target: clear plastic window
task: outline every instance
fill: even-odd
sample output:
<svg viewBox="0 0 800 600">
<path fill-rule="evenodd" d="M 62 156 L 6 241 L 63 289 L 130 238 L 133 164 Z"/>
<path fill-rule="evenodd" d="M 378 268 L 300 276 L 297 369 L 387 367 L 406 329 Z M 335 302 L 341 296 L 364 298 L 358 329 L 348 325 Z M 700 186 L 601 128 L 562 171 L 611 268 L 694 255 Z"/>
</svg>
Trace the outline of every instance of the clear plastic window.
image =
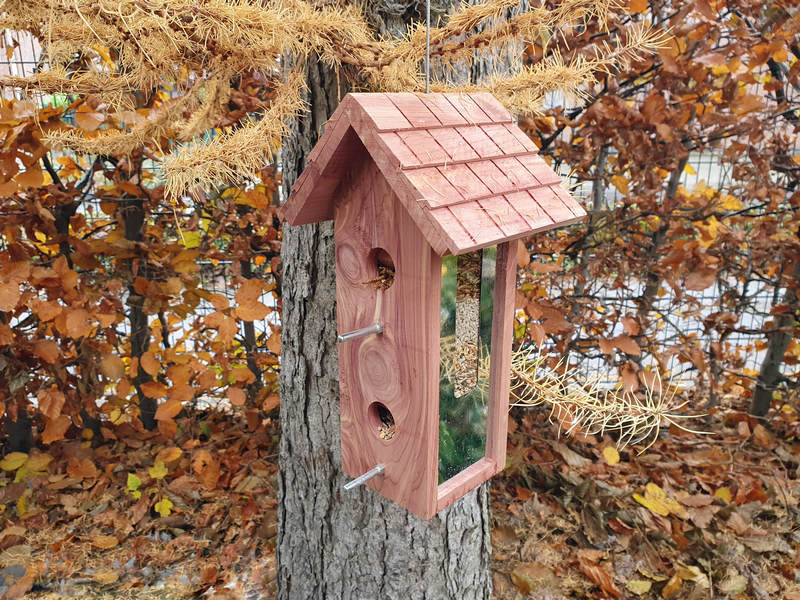
<svg viewBox="0 0 800 600">
<path fill-rule="evenodd" d="M 441 297 L 439 435 L 439 483 L 444 482 L 485 456 L 493 309 L 493 297 L 496 269 L 496 246 L 464 255 L 444 257 L 442 261 L 442 293 Z"/>
</svg>

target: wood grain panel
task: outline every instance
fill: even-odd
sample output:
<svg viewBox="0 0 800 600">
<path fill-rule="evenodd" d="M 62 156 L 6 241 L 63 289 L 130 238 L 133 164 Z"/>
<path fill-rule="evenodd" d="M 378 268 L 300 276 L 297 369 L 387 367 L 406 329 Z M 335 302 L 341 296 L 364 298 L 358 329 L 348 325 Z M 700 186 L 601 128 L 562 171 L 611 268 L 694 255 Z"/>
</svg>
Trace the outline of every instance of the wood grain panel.
<svg viewBox="0 0 800 600">
<path fill-rule="evenodd" d="M 527 221 L 531 232 L 539 231 L 553 227 L 553 221 L 547 212 L 542 209 L 533 199 L 527 191 L 522 191 L 511 194 L 506 194 L 505 196 L 509 203 L 513 206 L 520 216 Z"/>
<path fill-rule="evenodd" d="M 485 482 L 498 472 L 498 468 L 494 461 L 488 458 L 483 458 L 467 468 L 457 475 L 439 485 L 437 495 L 438 499 L 437 506 L 437 513 L 446 508 L 470 491 Z"/>
<path fill-rule="evenodd" d="M 458 127 L 457 130 L 477 154 L 482 158 L 489 158 L 502 157 L 502 153 L 499 148 L 486 134 L 479 126 L 467 126 L 465 127 Z"/>
<path fill-rule="evenodd" d="M 491 94 L 487 92 L 469 93 L 470 97 L 493 122 L 504 122 L 513 123 L 514 119 L 505 107 Z"/>
<path fill-rule="evenodd" d="M 405 143 L 401 137 L 395 132 L 387 132 L 378 134 L 380 138 L 395 156 L 399 159 L 401 167 L 405 168 L 409 167 L 418 166 L 422 164 L 410 148 Z"/>
<path fill-rule="evenodd" d="M 490 123 L 494 120 L 488 116 L 468 94 L 464 93 L 444 93 L 440 95 L 445 97 L 466 120 L 470 123 Z"/>
<path fill-rule="evenodd" d="M 534 200 L 550 217 L 554 223 L 560 223 L 573 220 L 575 216 L 572 212 L 549 187 L 539 187 L 527 192 L 532 196 Z"/>
<path fill-rule="evenodd" d="M 435 254 L 376 166 L 365 154 L 355 158 L 339 193 L 335 211 L 335 238 L 337 253 L 337 325 L 340 332 L 350 331 L 379 321 L 384 323 L 385 332 L 338 345 L 341 401 L 342 462 L 344 471 L 354 477 L 381 463 L 386 465 L 385 475 L 369 480 L 368 486 L 423 518 L 435 515 L 437 500 L 438 403 L 439 358 L 438 353 L 439 300 L 441 291 L 441 259 Z M 393 285 L 383 292 L 361 283 L 375 276 L 367 257 L 372 247 L 382 247 L 392 257 L 396 271 Z M 390 410 L 395 420 L 396 432 L 391 440 L 380 439 L 376 428 L 369 423 L 368 406 L 378 401 Z"/>
<path fill-rule="evenodd" d="M 453 241 L 448 250 L 453 254 L 458 254 L 466 252 L 477 247 L 477 243 L 470 232 L 466 230 L 460 222 L 447 207 L 429 209 L 433 218 L 440 226 L 451 234 Z"/>
<path fill-rule="evenodd" d="M 458 130 L 451 128 L 445 128 L 437 130 L 431 131 L 431 133 L 448 154 L 449 158 L 448 162 L 457 161 L 473 160 L 479 158 L 477 154 L 466 141 L 458 132 Z"/>
<path fill-rule="evenodd" d="M 505 154 L 514 154 L 527 151 L 525 146 L 517 140 L 517 138 L 509 132 L 506 126 L 502 124 L 493 124 L 491 125 L 483 125 L 481 128 L 501 150 Z"/>
<path fill-rule="evenodd" d="M 451 103 L 445 98 L 438 94 L 424 94 L 419 97 L 424 104 L 434 113 L 443 126 L 463 125 L 468 122 Z"/>
<path fill-rule="evenodd" d="M 527 188 L 540 185 L 538 179 L 518 160 L 518 156 L 513 158 L 501 158 L 493 160 L 494 164 L 501 170 L 512 184 L 519 188 Z"/>
<path fill-rule="evenodd" d="M 504 196 L 494 196 L 480 201 L 480 205 L 486 213 L 499 228 L 503 233 L 504 237 L 509 238 L 525 235 L 529 232 L 528 224 L 507 201 Z"/>
<path fill-rule="evenodd" d="M 468 168 L 483 182 L 492 194 L 501 194 L 514 191 L 515 185 L 492 161 L 476 161 L 468 163 Z"/>
<path fill-rule="evenodd" d="M 399 131 L 398 134 L 417 157 L 422 164 L 441 163 L 448 161 L 449 156 L 432 135 L 426 130 L 410 130 L 406 131 Z"/>
<path fill-rule="evenodd" d="M 582 218 L 587 216 L 586 210 L 564 189 L 562 185 L 549 187 L 571 211 L 576 217 Z"/>
<path fill-rule="evenodd" d="M 492 358 L 490 367 L 488 427 L 486 457 L 491 459 L 497 464 L 498 470 L 504 469 L 506 461 L 507 433 L 510 387 L 510 366 L 515 306 L 516 263 L 519 240 L 498 244 L 496 263 L 496 279 L 494 293 L 494 312 L 492 326 Z"/>
<path fill-rule="evenodd" d="M 412 125 L 386 94 L 358 93 L 350 94 L 354 101 L 360 105 L 378 130 L 392 130 L 413 128 Z"/>
<path fill-rule="evenodd" d="M 447 179 L 461 194 L 465 198 L 483 197 L 491 193 L 489 189 L 473 172 L 466 164 L 456 164 L 437 168 Z"/>
<path fill-rule="evenodd" d="M 418 95 L 408 92 L 403 93 L 393 93 L 388 96 L 406 118 L 414 127 L 423 128 L 440 126 L 441 122 L 422 101 Z"/>
<path fill-rule="evenodd" d="M 423 200 L 426 205 L 432 208 L 449 204 L 462 202 L 465 200 L 461 193 L 452 185 L 436 167 L 420 169 L 406 172 L 408 178 L 420 192 Z"/>
<path fill-rule="evenodd" d="M 524 146 L 527 151 L 534 153 L 538 153 L 538 148 L 530 137 L 515 124 L 507 124 L 506 127 L 509 132 Z"/>
<path fill-rule="evenodd" d="M 448 207 L 454 216 L 461 225 L 480 246 L 485 245 L 490 245 L 500 240 L 504 239 L 504 234 L 484 211 L 479 204 L 470 202 L 454 205 Z"/>
<path fill-rule="evenodd" d="M 541 185 L 548 185 L 556 183 L 561 183 L 561 178 L 553 171 L 542 157 L 538 155 L 528 154 L 517 158 L 536 178 Z"/>
</svg>

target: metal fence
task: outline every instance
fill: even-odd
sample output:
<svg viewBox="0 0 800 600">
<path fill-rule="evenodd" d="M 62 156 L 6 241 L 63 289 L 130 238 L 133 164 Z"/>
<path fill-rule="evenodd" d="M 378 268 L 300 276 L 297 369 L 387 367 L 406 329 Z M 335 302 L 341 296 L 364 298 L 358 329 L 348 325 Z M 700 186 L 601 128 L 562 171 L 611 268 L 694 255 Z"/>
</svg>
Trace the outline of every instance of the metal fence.
<svg viewBox="0 0 800 600">
<path fill-rule="evenodd" d="M 764 326 L 770 318 L 769 311 L 779 290 L 762 283 L 747 293 L 747 305 L 739 308 L 740 321 L 737 330 L 721 341 L 715 331 L 707 331 L 702 321 L 709 313 L 719 309 L 721 296 L 724 291 L 718 283 L 702 292 L 678 298 L 667 288 L 666 293 L 655 299 L 652 312 L 659 323 L 655 342 L 665 350 L 679 342 L 691 342 L 707 353 L 713 342 L 724 342 L 737 370 L 745 376 L 753 376 L 757 371 L 763 357 Z M 41 47 L 34 38 L 5 31 L 3 39 L 5 52 L 0 53 L 0 74 L 24 76 L 34 73 L 40 66 Z M 689 190 L 701 181 L 714 188 L 723 189 L 731 184 L 731 174 L 721 159 L 724 147 L 689 155 L 688 168 L 682 175 L 681 184 Z M 625 291 L 611 289 L 604 281 L 594 281 L 581 293 L 600 300 L 605 308 L 622 314 L 637 311 L 636 299 L 641 293 L 640 284 L 633 280 Z M 202 289 L 222 294 L 232 301 L 236 293 L 231 284 L 231 264 L 224 262 L 214 264 L 206 262 L 201 264 L 200 279 Z M 617 382 L 616 370 L 602 354 L 595 351 L 576 357 L 578 371 L 586 377 L 598 377 L 609 385 Z M 694 368 L 674 355 L 668 363 L 674 378 L 687 385 L 692 382 Z M 268 320 L 255 324 L 259 346 L 266 342 L 271 332 L 270 323 L 277 324 L 277 313 L 273 313 Z M 101 215 L 98 198 L 86 198 L 81 208 L 88 220 Z M 176 339 L 184 339 L 191 325 L 179 322 L 170 325 L 169 335 Z M 612 186 L 607 186 L 604 196 L 606 205 L 611 206 L 620 201 L 622 195 Z M 564 280 L 552 289 L 552 295 L 572 293 L 572 282 Z M 591 197 L 590 182 L 576 182 L 576 194 Z M 202 301 L 193 317 L 206 315 L 215 310 L 209 302 Z M 556 104 L 564 101 L 558 94 L 551 94 L 547 103 Z M 269 306 L 274 306 L 275 299 L 269 293 L 261 300 Z M 791 374 L 788 366 L 784 364 L 784 373 L 797 377 L 797 373 Z M 187 349 L 193 348 L 192 339 L 185 339 Z M 39 97 L 41 103 L 49 101 L 48 97 Z M 615 330 L 608 334 L 613 336 L 623 332 Z M 651 357 L 642 361 L 646 366 Z M 727 287 L 737 285 L 732 281 Z"/>
</svg>

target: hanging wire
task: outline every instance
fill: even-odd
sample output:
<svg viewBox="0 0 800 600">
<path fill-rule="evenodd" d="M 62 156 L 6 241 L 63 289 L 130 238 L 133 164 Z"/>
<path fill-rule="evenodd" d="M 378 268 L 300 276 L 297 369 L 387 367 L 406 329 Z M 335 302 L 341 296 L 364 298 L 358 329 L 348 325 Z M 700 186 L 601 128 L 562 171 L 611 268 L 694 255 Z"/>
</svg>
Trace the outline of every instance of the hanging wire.
<svg viewBox="0 0 800 600">
<path fill-rule="evenodd" d="M 426 94 L 430 93 L 430 0 L 426 0 L 426 49 L 425 72 L 425 92 Z"/>
</svg>

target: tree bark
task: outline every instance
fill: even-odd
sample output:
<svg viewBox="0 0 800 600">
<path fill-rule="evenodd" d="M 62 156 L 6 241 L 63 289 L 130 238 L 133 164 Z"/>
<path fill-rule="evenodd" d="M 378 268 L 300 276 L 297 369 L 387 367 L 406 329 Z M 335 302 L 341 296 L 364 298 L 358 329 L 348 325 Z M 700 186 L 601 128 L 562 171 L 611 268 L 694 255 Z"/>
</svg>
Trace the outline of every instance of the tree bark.
<svg viewBox="0 0 800 600">
<path fill-rule="evenodd" d="M 784 360 L 784 356 L 794 335 L 792 331 L 797 325 L 797 320 L 800 316 L 800 296 L 794 288 L 788 286 L 782 298 L 782 303 L 788 306 L 788 309 L 775 319 L 774 326 L 775 331 L 769 334 L 766 353 L 760 367 L 750 411 L 752 415 L 762 417 L 766 415 L 771 406 L 774 390 L 783 377 L 780 370 Z M 792 281 L 800 281 L 800 263 L 795 263 L 792 272 Z"/>
<path fill-rule="evenodd" d="M 131 277 L 131 283 L 128 287 L 129 294 L 127 304 L 129 308 L 128 317 L 131 329 L 130 337 L 131 351 L 131 358 L 140 358 L 150 347 L 150 330 L 148 317 L 144 311 L 145 296 L 138 294 L 135 289 L 133 283 L 136 277 Z M 126 240 L 137 242 L 143 241 L 143 230 L 145 215 L 143 198 L 133 198 L 120 203 L 120 208 Z M 153 431 L 156 427 L 155 415 L 157 408 L 157 401 L 144 394 L 141 387 L 144 383 L 152 381 L 152 377 L 140 366 L 137 373 L 133 380 L 139 402 L 140 414 L 141 421 L 146 429 Z M 139 262 L 136 276 L 147 278 L 147 263 L 143 256 Z M 128 263 L 129 268 L 133 268 L 135 261 L 131 259 Z"/>
<path fill-rule="evenodd" d="M 349 479 L 341 472 L 335 294 L 334 239 L 331 222 L 312 226 L 284 227 L 282 251 L 283 276 L 282 291 L 281 424 L 277 559 L 277 599 L 394 599 L 488 599 L 492 589 L 488 571 L 490 547 L 487 485 L 481 486 L 429 521 L 422 520 L 365 487 L 344 493 L 341 486 Z M 283 148 L 283 180 L 287 188 L 295 181 L 324 125 L 345 91 L 337 74 L 312 59 L 306 63 L 310 111 L 292 124 L 291 134 Z"/>
</svg>

